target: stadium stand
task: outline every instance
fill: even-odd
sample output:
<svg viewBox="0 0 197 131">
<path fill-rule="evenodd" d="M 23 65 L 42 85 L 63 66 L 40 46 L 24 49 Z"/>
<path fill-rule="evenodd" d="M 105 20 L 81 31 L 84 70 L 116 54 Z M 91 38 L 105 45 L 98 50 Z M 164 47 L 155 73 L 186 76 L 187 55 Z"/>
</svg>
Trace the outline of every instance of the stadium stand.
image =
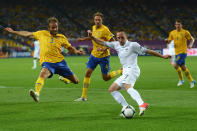
<svg viewBox="0 0 197 131">
<path fill-rule="evenodd" d="M 104 14 L 104 24 L 108 26 L 113 33 L 119 30 L 123 30 L 127 32 L 130 40 L 139 41 L 147 40 L 145 41 L 156 40 L 152 43 L 160 43 L 159 45 L 153 44 L 148 47 L 154 48 L 158 48 L 160 49 L 166 46 L 164 42 L 162 42 L 168 35 L 169 31 L 174 30 L 174 21 L 176 18 L 180 18 L 184 20 L 184 27 L 190 31 L 192 35 L 196 38 L 197 36 L 197 27 L 194 25 L 197 20 L 197 10 L 191 2 L 196 2 L 189 0 L 186 2 L 182 0 L 179 1 L 179 9 L 171 1 L 167 0 L 162 0 L 158 3 L 156 0 L 150 3 L 155 3 L 151 4 L 145 0 L 114 0 L 113 2 L 104 0 L 89 1 L 89 0 L 64 1 L 60 1 L 58 0 L 55 2 L 51 0 L 46 1 L 42 0 L 38 2 L 31 0 L 27 2 L 25 0 L 17 1 L 12 0 L 9 3 L 4 1 L 0 1 L 0 22 L 4 23 L 5 25 L 13 28 L 17 30 L 23 30 L 34 31 L 46 28 L 46 19 L 51 16 L 54 16 L 58 18 L 60 22 L 60 32 L 66 35 L 70 40 L 74 40 L 79 37 L 87 36 L 86 30 L 91 29 L 93 22 L 92 16 L 95 12 L 99 11 Z M 28 51 L 32 49 L 32 40 L 27 39 L 9 34 L 9 36 L 5 35 L 6 32 L 0 32 L 0 51 L 1 57 L 9 57 L 8 52 L 19 51 Z M 5 48 L 7 52 L 5 56 Z M 196 43 L 194 46 L 197 47 Z"/>
</svg>

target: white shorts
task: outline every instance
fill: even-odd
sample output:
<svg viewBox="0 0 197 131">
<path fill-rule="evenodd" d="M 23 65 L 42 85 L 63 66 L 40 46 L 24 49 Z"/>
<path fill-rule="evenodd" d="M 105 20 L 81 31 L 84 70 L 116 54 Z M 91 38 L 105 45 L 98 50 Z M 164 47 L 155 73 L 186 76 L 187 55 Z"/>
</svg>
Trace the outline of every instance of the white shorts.
<svg viewBox="0 0 197 131">
<path fill-rule="evenodd" d="M 169 48 L 169 55 L 173 56 L 174 54 L 175 56 L 175 49 L 173 48 Z"/>
<path fill-rule="evenodd" d="M 132 87 L 134 87 L 135 83 L 138 78 L 140 74 L 140 69 L 138 68 L 133 68 L 133 69 L 128 67 L 127 68 L 123 68 L 123 74 L 113 82 L 117 84 L 122 88 L 120 89 L 124 89 L 124 85 L 122 84 L 131 84 Z"/>
<path fill-rule="evenodd" d="M 34 54 L 33 57 L 39 59 L 40 59 L 40 54 L 39 50 L 34 50 Z"/>
</svg>

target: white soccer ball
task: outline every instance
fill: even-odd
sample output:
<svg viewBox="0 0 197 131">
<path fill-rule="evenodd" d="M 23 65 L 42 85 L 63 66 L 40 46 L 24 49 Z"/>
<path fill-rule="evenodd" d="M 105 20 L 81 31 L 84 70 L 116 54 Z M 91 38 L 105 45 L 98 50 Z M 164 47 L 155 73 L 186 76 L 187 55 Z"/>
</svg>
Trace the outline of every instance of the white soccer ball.
<svg viewBox="0 0 197 131">
<path fill-rule="evenodd" d="M 135 111 L 134 107 L 133 107 L 129 105 L 124 107 L 123 107 L 121 111 L 122 114 L 124 118 L 130 119 L 134 117 L 135 113 Z"/>
</svg>

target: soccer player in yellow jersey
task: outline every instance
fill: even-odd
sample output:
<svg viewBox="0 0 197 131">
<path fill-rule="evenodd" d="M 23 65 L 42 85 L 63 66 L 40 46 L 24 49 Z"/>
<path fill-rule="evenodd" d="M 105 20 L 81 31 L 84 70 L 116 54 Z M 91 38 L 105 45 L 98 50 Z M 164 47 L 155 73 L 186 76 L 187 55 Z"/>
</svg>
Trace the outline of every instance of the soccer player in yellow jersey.
<svg viewBox="0 0 197 131">
<path fill-rule="evenodd" d="M 59 34 L 58 31 L 58 20 L 54 17 L 50 17 L 48 20 L 48 30 L 41 30 L 36 32 L 20 31 L 14 31 L 14 30 L 10 28 L 6 28 L 4 29 L 10 33 L 25 37 L 30 37 L 39 40 L 40 46 L 40 63 L 42 67 L 40 74 L 36 82 L 35 87 L 35 92 L 34 90 L 30 90 L 30 94 L 33 99 L 37 102 L 39 101 L 40 92 L 43 87 L 45 79 L 48 78 L 52 77 L 53 74 L 58 74 L 68 81 L 72 82 L 76 84 L 78 83 L 78 79 L 77 78 L 67 65 L 66 60 L 65 62 L 64 57 L 61 53 L 61 48 L 62 46 L 68 49 L 71 53 L 78 54 L 84 54 L 84 52 L 79 50 L 77 50 L 73 47 L 71 45 L 63 34 Z"/>
<path fill-rule="evenodd" d="M 89 60 L 87 64 L 87 68 L 84 79 L 83 83 L 83 87 L 82 96 L 74 101 L 86 101 L 87 99 L 87 93 L 90 83 L 90 78 L 92 73 L 99 63 L 101 69 L 102 75 L 103 80 L 107 81 L 116 76 L 122 73 L 122 70 L 113 71 L 109 73 L 108 73 L 110 69 L 109 60 L 110 52 L 109 48 L 102 46 L 98 44 L 94 41 L 92 41 L 93 45 L 93 49 L 89 58 Z M 97 37 L 105 41 L 114 41 L 115 39 L 113 38 L 114 36 L 106 26 L 102 24 L 103 18 L 103 14 L 99 12 L 98 12 L 93 15 L 95 25 L 92 28 L 93 36 Z M 86 38 L 78 38 L 78 41 L 92 40 L 88 37 L 84 37 Z"/>
<path fill-rule="evenodd" d="M 191 35 L 189 31 L 182 28 L 182 24 L 180 20 L 176 20 L 175 25 L 176 29 L 170 32 L 168 39 L 166 40 L 168 44 L 169 43 L 172 41 L 174 41 L 175 50 L 176 58 L 176 62 L 174 66 L 176 70 L 178 73 L 179 78 L 179 82 L 178 82 L 177 86 L 181 86 L 184 82 L 183 75 L 182 76 L 182 71 L 183 71 L 188 79 L 189 79 L 190 83 L 190 88 L 193 88 L 196 82 L 192 77 L 189 71 L 186 67 L 185 65 L 185 61 L 187 54 L 187 42 L 189 39 L 190 43 L 188 46 L 189 49 L 191 49 L 195 40 L 194 39 Z"/>
</svg>

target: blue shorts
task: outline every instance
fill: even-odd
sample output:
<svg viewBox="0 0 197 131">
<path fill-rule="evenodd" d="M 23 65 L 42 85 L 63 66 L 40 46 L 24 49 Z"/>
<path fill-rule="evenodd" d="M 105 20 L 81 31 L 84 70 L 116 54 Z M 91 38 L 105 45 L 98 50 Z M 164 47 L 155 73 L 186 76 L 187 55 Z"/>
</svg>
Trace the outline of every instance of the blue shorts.
<svg viewBox="0 0 197 131">
<path fill-rule="evenodd" d="M 108 74 L 108 73 L 110 69 L 109 60 L 110 56 L 109 56 L 102 58 L 97 58 L 92 55 L 90 55 L 89 60 L 87 64 L 87 68 L 89 68 L 93 70 L 97 67 L 98 63 L 100 66 L 102 74 Z"/>
<path fill-rule="evenodd" d="M 176 55 L 176 63 L 180 66 L 185 65 L 185 60 L 187 56 L 187 54 L 185 53 L 180 54 Z"/>
<path fill-rule="evenodd" d="M 49 78 L 53 76 L 53 74 L 59 74 L 61 76 L 65 77 L 70 76 L 74 74 L 69 68 L 67 65 L 66 61 L 65 60 L 61 60 L 63 61 L 55 63 L 43 62 L 42 64 L 42 68 L 46 68 L 51 72 L 51 76 L 49 76 Z"/>
</svg>

